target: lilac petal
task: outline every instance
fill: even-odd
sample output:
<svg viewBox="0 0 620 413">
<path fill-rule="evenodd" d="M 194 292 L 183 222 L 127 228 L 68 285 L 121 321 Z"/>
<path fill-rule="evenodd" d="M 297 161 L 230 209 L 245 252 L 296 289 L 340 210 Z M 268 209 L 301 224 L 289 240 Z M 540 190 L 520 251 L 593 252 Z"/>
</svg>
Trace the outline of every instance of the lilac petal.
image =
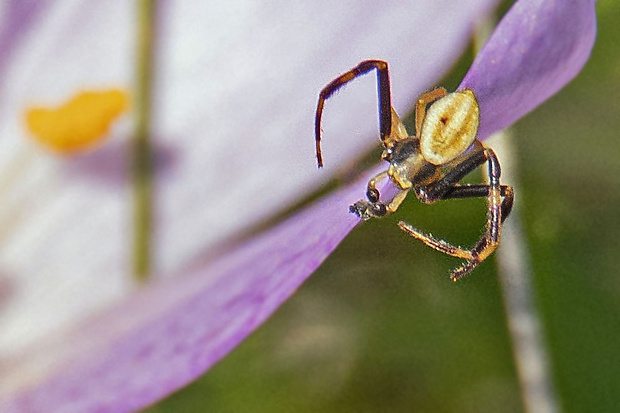
<svg viewBox="0 0 620 413">
<path fill-rule="evenodd" d="M 133 28 L 136 7 L 123 0 L 101 2 L 65 1 L 32 2 L 11 0 L 0 4 L 0 150 L 0 182 L 3 198 L 0 208 L 0 226 L 2 234 L 0 253 L 0 284 L 6 286 L 0 309 L 0 365 L 11 354 L 16 353 L 60 326 L 78 319 L 116 301 L 133 290 L 132 281 L 128 275 L 131 246 L 130 203 L 126 188 L 118 185 L 102 185 L 76 168 L 78 159 L 67 160 L 47 152 L 30 138 L 24 125 L 25 110 L 33 105 L 56 106 L 82 89 L 121 88 L 129 91 L 134 75 L 134 54 Z M 115 125 L 110 135 L 112 145 L 118 147 L 132 129 L 130 114 Z M 120 176 L 127 171 L 124 158 L 105 164 Z M 94 161 L 102 157 L 84 156 Z"/>
<path fill-rule="evenodd" d="M 190 381 L 222 357 L 263 321 L 283 301 L 289 296 L 335 247 L 358 221 L 346 211 L 346 206 L 357 199 L 364 191 L 364 183 L 357 184 L 334 194 L 234 252 L 214 262 L 208 267 L 191 271 L 188 276 L 175 279 L 153 286 L 114 311 L 90 323 L 77 332 L 58 339 L 55 343 L 47 342 L 43 351 L 28 353 L 26 361 L 3 365 L 3 374 L 0 378 L 0 407 L 2 411 L 123 411 L 134 410 L 149 404 Z M 463 87 L 473 87 L 479 94 L 484 111 L 489 112 L 489 98 L 494 95 L 475 82 L 466 80 Z M 539 40 L 531 43 L 541 56 L 547 54 L 539 44 L 549 47 L 557 65 L 563 65 L 555 44 Z M 493 65 L 492 59 L 487 61 L 486 76 L 500 78 L 505 67 Z M 559 48 L 565 52 L 566 66 L 576 68 L 574 48 Z M 522 76 L 523 83 L 534 89 L 544 86 L 537 82 L 528 82 L 528 76 Z M 505 96 L 520 100 L 523 95 L 509 90 Z M 516 47 L 504 48 L 498 50 L 510 56 Z M 476 79 L 477 62 L 467 78 Z M 534 58 L 520 62 L 526 65 L 542 61 Z M 495 55 L 495 62 L 504 62 L 500 55 Z M 526 48 L 522 56 L 531 56 Z M 557 76 L 559 72 L 549 68 L 550 72 Z M 544 78 L 545 71 L 541 69 L 538 73 Z M 580 4 L 570 3 L 579 10 Z M 554 31 L 552 25 L 545 30 Z"/>
<path fill-rule="evenodd" d="M 327 102 L 323 120 L 325 169 L 317 170 L 314 149 L 314 115 L 320 90 L 332 79 L 366 59 L 377 58 L 389 61 L 395 109 L 403 114 L 410 108 L 420 92 L 432 86 L 467 46 L 473 25 L 495 4 L 496 0 L 451 0 L 417 1 L 384 5 L 353 0 L 339 1 L 287 2 L 266 7 L 256 7 L 246 0 L 242 8 L 238 2 L 173 2 L 165 9 L 157 68 L 160 72 L 154 121 L 157 141 L 179 149 L 179 162 L 157 181 L 157 237 L 154 242 L 157 270 L 163 273 L 173 273 L 231 236 L 269 217 L 330 179 L 337 170 L 342 170 L 367 150 L 379 144 L 375 74 L 369 74 L 350 84 Z"/>
<path fill-rule="evenodd" d="M 162 2 L 154 93 L 153 140 L 157 163 L 153 265 L 156 276 L 173 275 L 267 217 L 272 217 L 329 178 L 337 165 L 343 165 L 377 142 L 376 80 L 369 74 L 331 100 L 325 118 L 326 171 L 317 171 L 314 157 L 313 120 L 318 91 L 331 79 L 366 58 L 388 59 L 396 88 L 394 104 L 400 111 L 408 108 L 418 92 L 438 79 L 466 46 L 473 23 L 497 0 L 417 1 L 387 6 L 354 0 L 294 2 L 262 7 L 249 0 L 228 2 Z M 0 253 L 0 284 L 11 286 L 0 311 L 0 360 L 62 326 L 69 325 L 131 293 L 131 206 L 126 187 L 117 185 L 128 177 L 127 157 L 119 158 L 134 119 L 129 117 L 117 125 L 109 143 L 96 152 L 67 161 L 44 152 L 27 138 L 22 123 L 23 110 L 34 102 L 61 102 L 81 88 L 130 87 L 133 78 L 135 6 L 126 0 L 100 2 L 61 1 L 47 2 L 5 2 L 0 5 L 0 27 L 0 51 L 7 60 L 0 62 L 0 172 L 3 201 L 0 207 L 0 224 L 4 240 Z"/>
<path fill-rule="evenodd" d="M 483 139 L 495 132 L 512 124 L 558 91 L 577 75 L 589 57 L 595 39 L 596 29 L 595 0 L 521 0 L 516 2 L 500 23 L 474 62 L 459 88 L 469 88 L 475 91 L 481 109 L 479 138 Z"/>
<path fill-rule="evenodd" d="M 25 35 L 32 27 L 38 23 L 38 18 L 48 7 L 45 2 L 34 3 L 19 1 L 10 1 L 4 3 L 0 12 L 1 17 L 0 24 L 0 79 L 4 76 L 7 69 L 7 64 L 13 56 L 13 53 L 20 47 Z M 0 84 L 0 93 L 2 92 Z"/>
<path fill-rule="evenodd" d="M 202 268 L 191 271 L 185 276 L 166 280 L 145 290 L 112 312 L 90 322 L 66 337 L 58 337 L 55 346 L 47 342 L 40 352 L 29 352 L 27 363 L 22 361 L 11 370 L 10 366 L 3 366 L 4 373 L 0 378 L 0 411 L 61 411 L 65 412 L 104 411 L 133 411 L 152 403 L 196 378 L 226 354 L 267 318 L 321 263 L 358 222 L 357 218 L 347 210 L 346 206 L 356 201 L 365 189 L 365 181 L 359 181 L 311 206 L 235 251 Z M 48 371 L 41 373 L 41 366 L 48 366 Z"/>
</svg>

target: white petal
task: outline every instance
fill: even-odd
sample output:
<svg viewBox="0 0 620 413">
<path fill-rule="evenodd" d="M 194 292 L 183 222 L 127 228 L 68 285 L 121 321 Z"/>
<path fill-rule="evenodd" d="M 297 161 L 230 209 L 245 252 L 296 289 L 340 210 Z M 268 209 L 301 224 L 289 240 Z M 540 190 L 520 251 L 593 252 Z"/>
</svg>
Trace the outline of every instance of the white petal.
<svg viewBox="0 0 620 413">
<path fill-rule="evenodd" d="M 0 183 L 0 285 L 5 285 L 0 311 L 0 353 L 15 351 L 69 319 L 73 319 L 102 306 L 125 293 L 131 284 L 127 272 L 130 243 L 129 198 L 123 185 L 103 185 L 86 176 L 74 165 L 78 160 L 71 160 L 51 154 L 39 146 L 28 136 L 23 123 L 24 111 L 33 104 L 55 106 L 71 97 L 82 88 L 121 87 L 130 88 L 133 77 L 133 8 L 125 1 L 96 2 L 66 1 L 49 3 L 44 10 L 33 12 L 27 26 L 17 36 L 2 65 L 0 119 Z M 115 127 L 113 140 L 122 138 L 131 130 L 129 121 Z M 13 1 L 2 13 L 5 19 L 20 17 L 13 14 L 18 6 Z M 2 43 L 3 51 L 7 51 L 8 43 Z M 116 165 L 124 169 L 123 160 Z"/>
<path fill-rule="evenodd" d="M 366 58 L 381 58 L 390 62 L 395 107 L 402 112 L 410 106 L 419 91 L 432 85 L 466 43 L 473 20 L 494 1 L 488 0 L 418 2 L 406 6 L 373 7 L 354 1 L 334 5 L 325 1 L 268 6 L 246 1 L 222 3 L 170 2 L 160 9 L 160 30 L 154 128 L 156 151 L 165 157 L 158 174 L 155 260 L 160 273 L 178 272 L 195 258 L 206 258 L 226 239 L 282 209 L 329 178 L 336 166 L 346 164 L 376 142 L 377 118 L 375 80 L 369 75 L 328 102 L 324 126 L 326 171 L 315 170 L 313 124 L 317 92 L 334 77 Z M 76 93 L 79 88 L 131 87 L 134 74 L 135 4 L 123 0 L 96 2 L 67 1 L 47 3 L 10 43 L 0 32 L 0 52 L 6 58 L 0 65 L 0 187 L 4 199 L 0 206 L 0 354 L 11 353 L 55 329 L 97 311 L 131 291 L 131 199 L 126 182 L 127 169 L 124 146 L 131 130 L 131 119 L 116 125 L 111 143 L 89 155 L 69 160 L 51 155 L 27 139 L 22 120 L 24 109 L 33 103 L 55 105 Z M 0 18 L 10 19 L 12 5 L 3 7 Z"/>
<path fill-rule="evenodd" d="M 213 3 L 179 2 L 167 9 L 161 46 L 156 124 L 160 145 L 174 149 L 175 163 L 159 182 L 158 193 L 159 228 L 156 253 L 160 271 L 173 273 L 194 258 L 209 256 L 209 251 L 240 231 L 283 209 L 330 178 L 339 166 L 346 165 L 378 142 L 376 83 L 374 74 L 369 74 L 343 90 L 325 105 L 323 145 L 326 170 L 317 170 L 314 149 L 314 115 L 319 91 L 331 80 L 365 59 L 377 58 L 389 61 L 394 105 L 398 111 L 407 112 L 420 91 L 431 87 L 458 56 L 466 42 L 473 23 L 493 1 L 431 1 L 422 1 L 371 7 L 360 1 L 331 2 L 327 1 L 257 5 L 242 1 Z"/>
</svg>

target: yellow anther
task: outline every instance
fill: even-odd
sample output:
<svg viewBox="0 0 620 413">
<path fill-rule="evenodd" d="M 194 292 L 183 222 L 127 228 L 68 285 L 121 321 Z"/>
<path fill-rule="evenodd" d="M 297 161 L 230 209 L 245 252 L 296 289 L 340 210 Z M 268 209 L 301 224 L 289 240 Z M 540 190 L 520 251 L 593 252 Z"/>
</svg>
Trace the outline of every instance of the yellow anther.
<svg viewBox="0 0 620 413">
<path fill-rule="evenodd" d="M 26 110 L 26 123 L 29 130 L 38 142 L 55 151 L 62 153 L 73 153 L 93 147 L 107 137 L 110 126 L 129 108 L 129 96 L 127 92 L 117 89 L 110 89 L 101 91 L 83 91 L 78 93 L 67 102 L 56 108 L 33 107 Z"/>
</svg>

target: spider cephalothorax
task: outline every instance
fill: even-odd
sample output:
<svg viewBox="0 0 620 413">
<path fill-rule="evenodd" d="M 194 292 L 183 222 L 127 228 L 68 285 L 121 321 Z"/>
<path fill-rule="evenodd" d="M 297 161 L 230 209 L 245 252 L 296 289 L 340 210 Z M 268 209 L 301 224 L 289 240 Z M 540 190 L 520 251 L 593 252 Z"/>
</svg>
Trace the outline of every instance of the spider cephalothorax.
<svg viewBox="0 0 620 413">
<path fill-rule="evenodd" d="M 486 197 L 488 202 L 487 224 L 484 234 L 472 249 L 464 249 L 422 232 L 403 221 L 398 222 L 400 228 L 433 248 L 449 255 L 466 259 L 465 263 L 452 272 L 451 279 L 455 281 L 471 271 L 494 251 L 499 244 L 501 225 L 511 211 L 513 200 L 513 189 L 499 183 L 501 172 L 499 162 L 493 150 L 485 146 L 476 138 L 479 122 L 479 108 L 474 92 L 468 88 L 448 94 L 444 88 L 438 88 L 419 97 L 416 105 L 415 136 L 409 136 L 405 127 L 392 107 L 387 63 L 379 60 L 367 60 L 329 83 L 320 93 L 316 116 L 315 132 L 316 136 L 316 154 L 319 167 L 323 165 L 320 144 L 320 125 L 324 102 L 340 87 L 359 76 L 376 68 L 378 81 L 380 134 L 384 148 L 382 159 L 390 163 L 388 169 L 378 174 L 368 182 L 366 200 L 361 200 L 350 206 L 350 211 L 364 220 L 387 215 L 396 211 L 411 190 L 422 203 L 430 204 L 442 199 Z M 463 177 L 484 163 L 488 164 L 489 184 L 463 185 L 459 183 Z M 388 177 L 398 189 L 397 194 L 387 202 L 381 201 L 376 183 Z"/>
</svg>

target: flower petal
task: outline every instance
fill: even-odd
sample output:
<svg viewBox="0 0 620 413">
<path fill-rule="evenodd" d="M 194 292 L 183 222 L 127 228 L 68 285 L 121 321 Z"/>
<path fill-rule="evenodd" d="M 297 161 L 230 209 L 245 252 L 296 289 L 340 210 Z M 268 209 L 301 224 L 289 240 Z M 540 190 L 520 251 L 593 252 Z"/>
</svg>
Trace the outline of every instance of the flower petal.
<svg viewBox="0 0 620 413">
<path fill-rule="evenodd" d="M 4 361 L 0 398 L 3 411 L 36 409 L 47 410 L 130 410 L 142 407 L 194 378 L 220 358 L 267 317 L 320 263 L 358 221 L 346 211 L 346 206 L 364 192 L 364 183 L 357 183 L 349 188 L 336 193 L 238 250 L 203 269 L 192 271 L 190 276 L 176 279 L 154 286 L 123 306 L 84 327 L 73 335 L 59 338 L 55 344 L 46 343 L 44 352 L 29 354 L 27 360 L 12 365 Z M 480 91 L 482 102 L 488 102 L 492 94 Z M 490 71 L 487 75 L 499 76 Z"/>
<path fill-rule="evenodd" d="M 483 139 L 515 122 L 558 91 L 577 75 L 589 57 L 596 35 L 595 0 L 521 0 L 516 2 L 497 27 L 475 61 L 458 89 L 471 88 L 476 94 L 481 110 L 479 138 Z"/>
<path fill-rule="evenodd" d="M 403 112 L 411 107 L 419 92 L 432 86 L 459 55 L 468 42 L 473 25 L 496 1 L 420 1 L 386 5 L 353 1 L 333 2 L 321 1 L 240 7 L 239 2 L 211 3 L 181 2 L 166 10 L 169 26 L 163 25 L 161 72 L 157 105 L 156 129 L 159 141 L 178 150 L 178 164 L 158 182 L 159 237 L 156 244 L 158 267 L 161 272 L 176 272 L 188 261 L 204 255 L 206 251 L 234 234 L 271 216 L 318 187 L 374 145 L 378 145 L 376 79 L 373 73 L 361 78 L 327 102 L 323 125 L 325 170 L 317 170 L 314 149 L 314 118 L 319 92 L 329 81 L 367 58 L 381 58 L 390 63 L 394 107 Z"/>
<path fill-rule="evenodd" d="M 282 4 L 273 9 L 247 0 L 232 2 L 162 2 L 160 19 L 161 40 L 157 54 L 153 140 L 158 152 L 157 167 L 155 264 L 158 274 L 178 273 L 197 257 L 201 259 L 234 235 L 283 209 L 330 177 L 330 173 L 315 170 L 312 121 L 319 89 L 336 75 L 370 56 L 390 60 L 395 89 L 395 106 L 406 109 L 420 89 L 427 87 L 464 49 L 472 22 L 496 0 L 466 0 L 456 6 L 449 0 L 386 6 L 355 1 Z M 0 62 L 0 137 L 0 184 L 3 196 L 0 211 L 3 247 L 0 251 L 0 284 L 6 285 L 0 316 L 0 355 L 15 352 L 57 328 L 96 311 L 131 293 L 131 200 L 127 193 L 127 139 L 131 134 L 131 118 L 114 130 L 111 142 L 95 152 L 67 160 L 48 154 L 25 138 L 21 112 L 32 103 L 49 102 L 53 107 L 81 89 L 118 86 L 129 90 L 133 82 L 135 6 L 124 0 L 89 3 L 70 0 L 46 3 L 27 12 L 9 2 L 2 20 L 24 22 L 12 37 L 0 37 L 0 52 L 6 48 L 7 61 Z M 376 86 L 371 75 L 332 101 L 325 119 L 327 168 L 348 162 L 377 141 Z"/>
<path fill-rule="evenodd" d="M 114 87 L 130 90 L 133 76 L 133 3 L 118 0 L 91 4 L 80 1 L 60 1 L 35 3 L 3 2 L 2 21 L 7 23 L 0 32 L 0 64 L 0 186 L 2 193 L 0 208 L 0 284 L 9 285 L 0 309 L 0 360 L 8 354 L 18 351 L 63 323 L 108 304 L 131 290 L 131 280 L 127 274 L 132 227 L 127 222 L 129 203 L 125 188 L 119 185 L 103 187 L 72 168 L 75 158 L 67 159 L 51 154 L 28 137 L 24 116 L 31 105 L 55 106 L 83 90 Z M 125 118 L 123 123 L 112 126 L 111 138 L 117 145 L 131 130 L 130 120 Z M 116 174 L 126 175 L 125 151 L 119 153 Z"/>
<path fill-rule="evenodd" d="M 39 352 L 31 352 L 27 359 L 12 365 L 4 365 L 0 383 L 0 408 L 3 412 L 20 411 L 134 411 L 151 403 L 193 380 L 225 355 L 268 317 L 320 264 L 359 221 L 346 207 L 358 199 L 365 187 L 365 181 L 361 181 L 332 194 L 236 250 L 205 267 L 194 270 L 184 276 L 166 280 L 150 287 L 104 316 L 90 321 L 66 337 L 61 336 L 53 343 L 47 342 Z"/>
</svg>

